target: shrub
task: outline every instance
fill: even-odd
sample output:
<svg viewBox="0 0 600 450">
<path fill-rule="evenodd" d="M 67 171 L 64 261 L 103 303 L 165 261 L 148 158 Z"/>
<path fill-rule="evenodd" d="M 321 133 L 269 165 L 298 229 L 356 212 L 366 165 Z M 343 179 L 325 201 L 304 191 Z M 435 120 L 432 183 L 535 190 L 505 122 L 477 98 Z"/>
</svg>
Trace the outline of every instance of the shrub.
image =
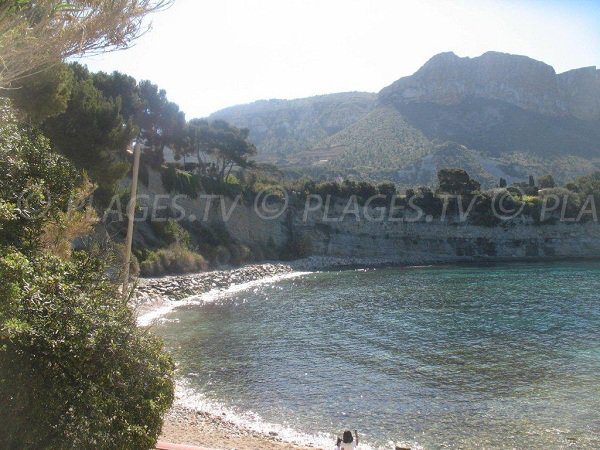
<svg viewBox="0 0 600 450">
<path fill-rule="evenodd" d="M 13 245 L 21 249 L 32 250 L 38 246 L 42 230 L 50 220 L 55 220 L 66 211 L 70 197 L 78 183 L 78 175 L 72 165 L 63 157 L 53 152 L 47 139 L 33 130 L 25 130 L 18 125 L 9 105 L 5 99 L 0 99 L 0 202 L 5 210 L 4 220 L 0 225 L 0 245 Z"/>
<path fill-rule="evenodd" d="M 471 194 L 480 189 L 480 183 L 470 177 L 465 170 L 457 168 L 452 168 L 448 169 L 443 169 L 439 170 L 437 175 L 439 184 L 439 191 L 455 195 L 460 195 Z"/>
<path fill-rule="evenodd" d="M 90 247 L 87 252 L 70 253 L 70 239 L 89 229 L 81 216 L 66 216 L 69 198 L 85 192 L 78 189 L 78 175 L 69 161 L 53 153 L 46 139 L 34 132 L 21 129 L 15 122 L 8 105 L 0 103 L 0 398 L 2 398 L 0 448 L 36 449 L 41 448 L 134 448 L 145 449 L 153 447 L 161 428 L 161 416 L 170 406 L 173 396 L 173 363 L 163 351 L 160 340 L 137 327 L 133 316 L 116 283 L 108 274 L 115 272 L 107 253 Z M 25 191 L 31 193 L 26 202 L 19 204 L 18 197 Z M 49 255 L 47 249 L 63 255 L 64 259 Z"/>
<path fill-rule="evenodd" d="M 178 222 L 172 219 L 168 219 L 163 221 L 149 221 L 151 228 L 166 245 L 170 245 L 176 243 L 182 243 L 185 247 L 189 245 L 191 238 L 189 232 L 184 229 Z"/>
<path fill-rule="evenodd" d="M 69 262 L 47 254 L 28 258 L 15 249 L 5 251 L 0 257 L 0 318 L 2 325 L 0 359 L 0 393 L 3 403 L 0 413 L 1 428 L 0 447 L 25 449 L 50 448 L 152 448 L 163 424 L 161 416 L 170 406 L 173 396 L 173 365 L 170 358 L 163 353 L 160 340 L 136 326 L 135 319 L 115 284 L 105 274 L 106 268 L 101 259 L 77 252 Z"/>
<path fill-rule="evenodd" d="M 182 274 L 208 270 L 208 264 L 202 255 L 198 254 L 179 244 L 173 244 L 167 248 L 158 250 L 154 252 L 149 253 L 144 261 L 140 263 L 140 274 L 147 277 L 174 274 Z"/>
<path fill-rule="evenodd" d="M 177 169 L 174 165 L 171 164 L 161 170 L 161 179 L 163 186 L 167 192 L 176 192 L 184 194 L 192 198 L 196 198 L 198 195 L 200 185 L 198 177 L 193 175 L 189 172 Z"/>
</svg>

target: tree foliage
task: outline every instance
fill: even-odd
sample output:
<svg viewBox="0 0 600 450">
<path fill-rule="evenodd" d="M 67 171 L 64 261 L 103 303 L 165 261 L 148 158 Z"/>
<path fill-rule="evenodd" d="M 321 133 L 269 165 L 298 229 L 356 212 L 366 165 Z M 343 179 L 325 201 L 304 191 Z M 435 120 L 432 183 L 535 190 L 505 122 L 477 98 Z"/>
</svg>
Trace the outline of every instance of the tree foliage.
<svg viewBox="0 0 600 450">
<path fill-rule="evenodd" d="M 466 195 L 474 193 L 480 189 L 480 183 L 470 177 L 465 170 L 457 168 L 451 168 L 447 169 L 442 169 L 438 171 L 438 175 L 439 191 L 445 193 L 456 195 Z"/>
<path fill-rule="evenodd" d="M 164 147 L 169 145 L 177 150 L 184 138 L 184 132 L 186 124 L 184 114 L 175 103 L 168 101 L 165 91 L 148 81 L 141 81 L 138 86 L 141 105 L 137 113 L 136 121 L 140 131 L 140 138 L 146 148 L 145 152 L 152 165 L 159 168 L 162 163 Z"/>
<path fill-rule="evenodd" d="M 256 147 L 248 141 L 249 130 L 235 127 L 222 120 L 217 120 L 210 122 L 198 119 L 192 119 L 188 126 L 188 135 L 183 152 L 184 154 L 196 156 L 200 163 L 199 170 L 204 174 L 222 183 L 227 179 L 235 167 L 247 168 L 253 165 L 250 158 L 256 154 Z"/>
<path fill-rule="evenodd" d="M 74 82 L 70 99 L 64 113 L 50 118 L 43 123 L 42 128 L 57 149 L 71 160 L 77 168 L 87 171 L 92 181 L 98 184 L 100 189 L 98 196 L 106 196 L 112 192 L 117 180 L 124 176 L 129 167 L 126 150 L 137 131 L 132 121 L 125 118 L 121 113 L 122 97 L 107 97 L 94 85 L 94 78 L 85 67 L 74 63 L 71 67 L 74 73 Z"/>
<path fill-rule="evenodd" d="M 168 5 L 171 1 L 163 0 L 74 0 L 70 1 L 54 0 L 7 0 L 0 3 L 0 59 L 2 63 L 2 70 L 0 74 L 0 87 L 17 87 L 20 80 L 33 72 L 46 68 L 70 56 L 125 48 L 148 27 L 143 20 L 150 12 L 156 11 Z"/>
<path fill-rule="evenodd" d="M 48 221 L 55 220 L 61 212 L 67 209 L 70 196 L 76 187 L 77 173 L 65 158 L 52 151 L 48 140 L 34 130 L 27 130 L 18 125 L 7 101 L 0 101 L 0 202 L 4 207 L 5 214 L 0 225 L 0 245 L 11 245 L 28 251 L 37 247 L 42 230 Z"/>
<path fill-rule="evenodd" d="M 51 448 L 71 449 L 120 448 L 145 449 L 153 447 L 159 433 L 163 414 L 171 404 L 173 396 L 173 364 L 164 352 L 159 340 L 136 326 L 132 312 L 118 290 L 110 248 L 93 246 L 85 252 L 69 253 L 64 259 L 50 254 L 44 247 L 44 231 L 50 226 L 60 226 L 72 197 L 78 193 L 79 177 L 74 167 L 63 157 L 51 151 L 48 140 L 19 126 L 5 100 L 0 111 L 0 289 L 0 397 L 3 403 L 0 409 L 0 447 L 26 449 Z"/>
<path fill-rule="evenodd" d="M 0 337 L 3 347 L 0 353 L 0 394 L 3 399 L 3 407 L 0 411 L 3 432 L 0 439 L 3 448 L 37 449 L 42 448 L 120 448 L 145 449 L 153 447 L 162 425 L 161 417 L 172 401 L 172 362 L 164 353 L 158 339 L 137 327 L 131 312 L 120 296 L 115 284 L 105 275 L 106 268 L 101 258 L 78 252 L 69 262 L 47 254 L 28 257 L 17 251 L 8 251 L 0 256 L 0 276 L 4 282 L 0 288 L 2 330 Z"/>
<path fill-rule="evenodd" d="M 70 67 L 64 64 L 58 64 L 41 71 L 37 71 L 23 79 L 18 88 L 3 91 L 7 96 L 12 99 L 14 107 L 18 109 L 25 120 L 32 124 L 39 124 L 48 118 L 62 113 L 66 110 L 71 94 L 73 82 L 73 73 Z"/>
</svg>

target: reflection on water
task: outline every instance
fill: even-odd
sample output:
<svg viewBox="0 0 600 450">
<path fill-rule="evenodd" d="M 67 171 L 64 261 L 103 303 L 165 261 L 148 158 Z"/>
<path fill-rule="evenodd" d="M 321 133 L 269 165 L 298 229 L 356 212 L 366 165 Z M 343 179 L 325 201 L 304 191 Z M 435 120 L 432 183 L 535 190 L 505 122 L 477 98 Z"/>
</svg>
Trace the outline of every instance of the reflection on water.
<svg viewBox="0 0 600 450">
<path fill-rule="evenodd" d="M 547 263 L 475 267 L 401 268 L 317 273 L 233 293 L 209 304 L 183 307 L 170 313 L 156 328 L 178 361 L 180 374 L 190 386 L 215 401 L 241 412 L 253 411 L 269 422 L 285 424 L 303 433 L 334 432 L 357 427 L 369 444 L 389 449 L 389 441 L 418 443 L 426 448 L 484 447 L 551 448 L 599 448 L 600 440 L 600 263 Z"/>
</svg>

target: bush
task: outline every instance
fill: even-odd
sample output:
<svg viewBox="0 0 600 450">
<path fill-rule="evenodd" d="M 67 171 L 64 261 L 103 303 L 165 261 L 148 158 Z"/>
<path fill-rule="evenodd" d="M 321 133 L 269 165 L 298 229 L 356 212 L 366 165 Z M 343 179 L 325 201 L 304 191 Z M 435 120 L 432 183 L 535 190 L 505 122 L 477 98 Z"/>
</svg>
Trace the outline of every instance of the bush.
<svg viewBox="0 0 600 450">
<path fill-rule="evenodd" d="M 78 175 L 72 165 L 63 157 L 53 152 L 47 139 L 33 130 L 25 130 L 18 125 L 9 105 L 5 99 L 0 99 L 0 202 L 5 210 L 4 219 L 0 225 L 0 245 L 13 245 L 22 249 L 32 250 L 38 246 L 42 230 L 50 220 L 57 219 L 66 210 L 71 196 L 74 192 L 78 183 Z"/>
<path fill-rule="evenodd" d="M 470 177 L 465 170 L 457 168 L 450 168 L 448 169 L 443 169 L 439 170 L 437 175 L 439 184 L 439 192 L 447 193 L 455 195 L 462 195 L 471 194 L 480 189 L 480 183 Z"/>
<path fill-rule="evenodd" d="M 0 109 L 0 396 L 2 403 L 0 410 L 0 448 L 35 449 L 39 448 L 74 449 L 109 448 L 147 449 L 153 447 L 161 428 L 163 414 L 169 407 L 173 398 L 173 363 L 163 351 L 160 340 L 137 327 L 134 318 L 115 281 L 107 274 L 115 272 L 105 252 L 93 251 L 71 253 L 68 248 L 71 238 L 87 228 L 79 216 L 70 221 L 65 215 L 70 198 L 77 194 L 78 175 L 69 161 L 52 153 L 47 140 L 38 134 L 21 129 L 16 123 L 8 105 L 1 103 Z M 64 255 L 64 259 L 48 255 L 43 245 Z M 30 192 L 26 203 L 17 201 L 23 192 Z M 62 228 L 62 237 L 56 230 Z"/>
<path fill-rule="evenodd" d="M 160 339 L 137 327 L 134 317 L 115 284 L 105 276 L 106 268 L 100 259 L 78 252 L 67 262 L 48 255 L 28 257 L 16 250 L 5 250 L 0 257 L 0 318 L 2 325 L 0 336 L 0 393 L 3 403 L 0 413 L 1 428 L 0 447 L 26 449 L 49 448 L 128 448 L 145 449 L 152 448 L 160 432 L 163 414 L 169 407 L 173 398 L 173 365 L 170 357 L 163 353 Z"/>
<path fill-rule="evenodd" d="M 174 274 L 182 274 L 203 271 L 208 269 L 208 264 L 202 255 L 198 254 L 179 244 L 173 244 L 167 248 L 158 250 L 154 252 L 150 252 L 144 261 L 140 263 L 140 275 L 147 277 Z"/>
<path fill-rule="evenodd" d="M 162 240 L 164 244 L 169 245 L 177 243 L 183 244 L 185 246 L 189 245 L 191 238 L 189 232 L 182 227 L 178 222 L 172 219 L 168 219 L 163 221 L 149 221 L 151 227 L 159 239 Z"/>
<path fill-rule="evenodd" d="M 191 198 L 197 198 L 200 189 L 200 185 L 198 177 L 193 175 L 189 172 L 177 169 L 174 165 L 171 164 L 161 170 L 161 179 L 163 186 L 167 192 L 176 192 L 184 194 Z"/>
</svg>

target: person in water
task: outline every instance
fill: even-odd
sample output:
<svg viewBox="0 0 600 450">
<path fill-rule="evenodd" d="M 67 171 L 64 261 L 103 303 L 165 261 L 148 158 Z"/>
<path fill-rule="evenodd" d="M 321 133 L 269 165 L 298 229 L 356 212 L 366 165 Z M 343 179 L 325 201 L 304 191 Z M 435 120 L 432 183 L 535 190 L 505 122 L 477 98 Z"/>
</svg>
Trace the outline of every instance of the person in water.
<svg viewBox="0 0 600 450">
<path fill-rule="evenodd" d="M 342 440 L 340 446 L 340 450 L 352 450 L 357 447 L 359 443 L 359 439 L 358 435 L 357 430 L 354 430 L 354 438 L 351 431 L 348 430 L 343 433 Z M 339 443 L 339 438 L 338 441 Z"/>
</svg>

